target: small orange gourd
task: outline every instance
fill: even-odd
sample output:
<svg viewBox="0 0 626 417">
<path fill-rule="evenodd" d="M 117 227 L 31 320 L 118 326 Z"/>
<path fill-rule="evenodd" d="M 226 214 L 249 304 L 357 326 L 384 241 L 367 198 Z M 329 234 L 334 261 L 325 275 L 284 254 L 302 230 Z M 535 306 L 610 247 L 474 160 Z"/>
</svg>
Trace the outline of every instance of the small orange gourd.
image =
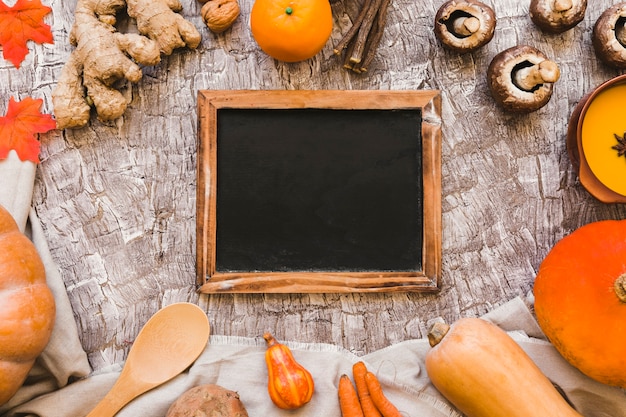
<svg viewBox="0 0 626 417">
<path fill-rule="evenodd" d="M 270 398 L 276 406 L 282 409 L 295 409 L 301 407 L 310 401 L 314 392 L 314 382 L 311 373 L 295 360 L 291 351 L 286 345 L 280 343 L 269 333 L 265 333 L 263 337 L 266 341 L 267 347 L 265 358 L 268 370 L 268 390 Z"/>
<path fill-rule="evenodd" d="M 505 332 L 494 324 L 478 318 L 461 318 L 451 325 L 440 323 L 434 326 L 428 336 L 432 348 L 426 355 L 425 364 L 428 375 L 434 386 L 467 417 L 491 417 L 495 416 L 518 417 L 582 417 L 563 398 L 550 381 L 517 343 Z"/>
<path fill-rule="evenodd" d="M 13 217 L 4 207 L 0 206 L 0 405 L 6 403 L 21 387 L 36 359 L 46 346 L 52 333 L 56 310 L 53 294 L 47 285 L 44 266 L 34 245 L 19 229 Z"/>
<path fill-rule="evenodd" d="M 534 283 L 535 309 L 538 323 L 547 337 L 566 360 L 589 377 L 605 384 L 626 388 L 626 220 L 602 220 L 584 225 L 559 241 L 550 251 L 541 264 Z"/>
</svg>

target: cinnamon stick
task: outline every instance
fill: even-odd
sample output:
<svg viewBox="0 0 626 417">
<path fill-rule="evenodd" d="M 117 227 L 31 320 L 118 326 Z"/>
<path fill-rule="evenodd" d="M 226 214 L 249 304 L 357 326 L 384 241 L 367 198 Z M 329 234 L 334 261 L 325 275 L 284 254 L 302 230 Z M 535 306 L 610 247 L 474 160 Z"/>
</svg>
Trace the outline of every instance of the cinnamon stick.
<svg viewBox="0 0 626 417">
<path fill-rule="evenodd" d="M 363 4 L 358 14 L 350 28 L 334 48 L 334 53 L 340 56 L 345 49 L 346 55 L 344 62 L 344 67 L 358 73 L 366 72 L 374 57 L 383 35 L 387 17 L 387 13 L 391 0 L 364 0 Z"/>
</svg>

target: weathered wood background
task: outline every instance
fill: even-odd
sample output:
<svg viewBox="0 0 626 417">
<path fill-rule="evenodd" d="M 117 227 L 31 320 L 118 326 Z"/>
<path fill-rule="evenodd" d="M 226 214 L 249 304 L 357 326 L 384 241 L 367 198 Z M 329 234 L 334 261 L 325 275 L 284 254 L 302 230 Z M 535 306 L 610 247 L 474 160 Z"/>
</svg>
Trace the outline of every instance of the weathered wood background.
<svg viewBox="0 0 626 417">
<path fill-rule="evenodd" d="M 478 52 L 462 56 L 442 49 L 433 35 L 433 18 L 443 0 L 392 0 L 382 44 L 369 72 L 361 76 L 345 71 L 331 49 L 349 27 L 359 7 L 359 0 L 343 0 L 333 3 L 335 24 L 331 40 L 320 54 L 307 62 L 288 64 L 277 62 L 260 51 L 251 36 L 247 21 L 253 0 L 241 0 L 242 15 L 230 30 L 216 37 L 201 23 L 199 1 L 183 0 L 184 15 L 199 28 L 204 38 L 198 50 L 178 50 L 155 67 L 146 68 L 142 82 L 124 89 L 131 103 L 125 116 L 113 123 L 92 122 L 87 128 L 42 134 L 42 162 L 38 169 L 33 202 L 65 281 L 84 346 L 95 370 L 123 360 L 135 335 L 149 317 L 165 304 L 181 301 L 195 302 L 207 310 L 214 334 L 255 337 L 270 329 L 278 339 L 333 343 L 361 355 L 407 339 L 424 337 L 428 321 L 440 315 L 450 321 L 463 316 L 479 315 L 517 296 L 530 294 L 538 264 L 557 240 L 581 225 L 600 219 L 626 217 L 626 206 L 600 204 L 581 187 L 566 153 L 565 136 L 570 112 L 582 96 L 598 84 L 621 73 L 598 63 L 591 47 L 591 31 L 596 18 L 615 1 L 590 0 L 585 20 L 577 27 L 561 35 L 544 35 L 529 21 L 527 0 L 487 0 L 496 10 L 498 23 L 494 40 Z M 386 294 L 196 295 L 195 288 L 196 96 L 200 89 L 441 89 L 443 96 L 442 190 L 443 219 L 443 275 L 441 292 L 430 295 L 407 293 Z M 562 74 L 550 103 L 538 112 L 517 116 L 503 113 L 491 100 L 484 76 L 493 55 L 518 43 L 536 46 L 559 64 Z M 67 41 L 76 0 L 43 0 L 54 9 L 46 21 L 53 27 L 54 45 L 29 45 L 31 51 L 19 70 L 6 61 L 0 61 L 1 110 L 4 115 L 9 96 L 43 98 L 45 112 L 52 112 L 51 91 L 72 48 Z"/>
</svg>

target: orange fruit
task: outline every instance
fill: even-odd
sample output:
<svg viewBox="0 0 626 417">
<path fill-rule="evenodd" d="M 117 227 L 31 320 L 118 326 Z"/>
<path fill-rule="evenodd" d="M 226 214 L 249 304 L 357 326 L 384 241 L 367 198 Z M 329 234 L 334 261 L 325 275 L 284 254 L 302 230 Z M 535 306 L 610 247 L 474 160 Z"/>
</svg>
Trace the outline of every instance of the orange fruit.
<svg viewBox="0 0 626 417">
<path fill-rule="evenodd" d="M 329 0 L 255 0 L 250 15 L 250 26 L 253 37 L 262 50 L 273 58 L 286 62 L 297 62 L 311 58 L 323 49 L 331 34 L 333 24 L 332 13 Z"/>
</svg>

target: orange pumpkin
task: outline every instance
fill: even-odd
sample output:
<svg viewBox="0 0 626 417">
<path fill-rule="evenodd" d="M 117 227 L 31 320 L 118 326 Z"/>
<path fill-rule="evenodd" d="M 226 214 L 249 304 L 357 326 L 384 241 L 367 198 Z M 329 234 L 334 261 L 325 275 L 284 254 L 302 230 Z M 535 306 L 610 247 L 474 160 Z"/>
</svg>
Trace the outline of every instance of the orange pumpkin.
<svg viewBox="0 0 626 417">
<path fill-rule="evenodd" d="M 548 338 L 565 359 L 589 377 L 605 384 L 626 388 L 626 220 L 604 220 L 583 226 L 559 241 L 551 250 L 541 264 L 534 285 L 535 309 L 538 322 Z"/>
<path fill-rule="evenodd" d="M 294 62 L 306 60 L 312 57 L 322 50 L 331 35 L 333 23 L 332 14 L 329 0 L 255 0 L 250 15 L 250 26 L 253 37 L 264 52 L 276 59 L 286 62 Z"/>
<path fill-rule="evenodd" d="M 0 205 L 0 405 L 7 402 L 23 384 L 36 359 L 46 346 L 52 333 L 55 315 L 55 304 L 53 295 L 46 282 L 44 266 L 34 245 L 19 229 L 11 214 Z"/>
</svg>

